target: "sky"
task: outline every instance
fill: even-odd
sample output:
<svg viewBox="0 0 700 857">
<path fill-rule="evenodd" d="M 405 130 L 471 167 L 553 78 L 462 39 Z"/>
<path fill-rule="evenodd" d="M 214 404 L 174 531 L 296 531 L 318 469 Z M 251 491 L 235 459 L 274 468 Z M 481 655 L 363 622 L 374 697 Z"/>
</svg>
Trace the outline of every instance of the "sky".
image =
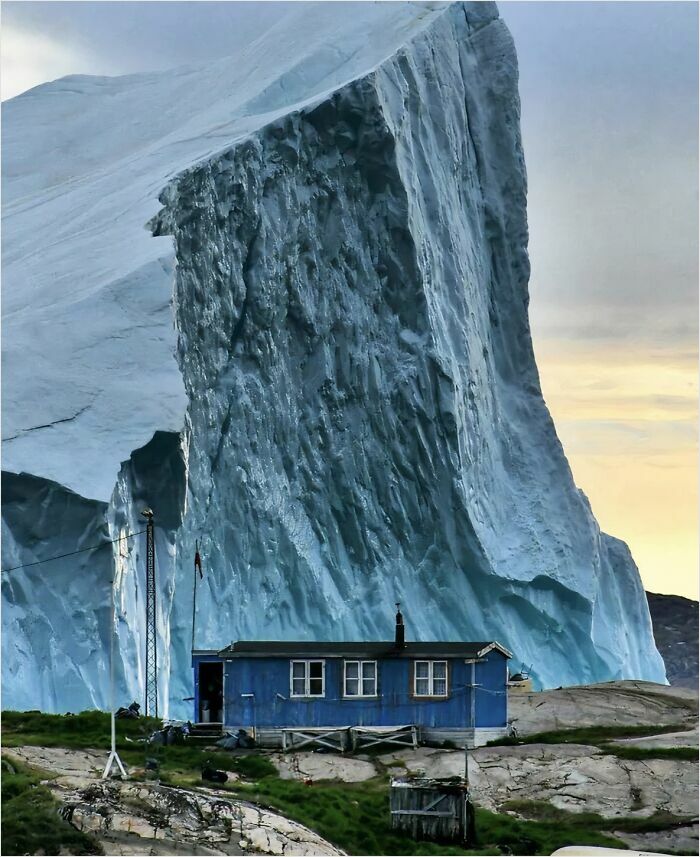
<svg viewBox="0 0 700 857">
<path fill-rule="evenodd" d="M 530 317 L 543 390 L 578 486 L 586 493 L 602 529 L 629 542 L 647 590 L 698 598 L 698 553 L 697 385 L 698 352 L 698 5 L 693 2 L 522 2 L 499 2 L 501 14 L 513 33 L 519 59 L 523 142 L 528 173 L 528 209 L 532 271 Z M 162 69 L 230 54 L 278 15 L 282 2 L 11 2 L 2 2 L 2 99 L 66 74 L 119 74 Z M 338 14 L 352 14 L 351 4 L 338 4 Z"/>
</svg>

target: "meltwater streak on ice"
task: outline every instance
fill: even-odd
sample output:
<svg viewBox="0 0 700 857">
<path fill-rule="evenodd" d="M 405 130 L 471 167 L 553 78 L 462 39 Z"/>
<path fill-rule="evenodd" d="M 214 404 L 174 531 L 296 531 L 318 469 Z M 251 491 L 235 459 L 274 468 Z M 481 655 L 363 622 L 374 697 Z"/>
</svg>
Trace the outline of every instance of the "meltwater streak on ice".
<svg viewBox="0 0 700 857">
<path fill-rule="evenodd" d="M 88 541 L 101 526 L 114 535 L 134 527 L 143 503 L 156 509 L 164 664 L 161 695 L 170 694 L 170 714 L 185 714 L 191 690 L 189 659 L 193 541 L 202 537 L 206 571 L 198 599 L 197 645 L 217 647 L 237 637 L 388 638 L 393 601 L 402 600 L 413 639 L 498 639 L 529 663 L 543 685 L 633 676 L 663 681 L 639 575 L 625 545 L 600 533 L 583 494 L 578 493 L 540 392 L 527 321 L 527 233 L 515 50 L 494 5 L 364 4 L 341 21 L 331 6 L 295 7 L 239 56 L 195 68 L 118 79 L 68 78 L 21 96 L 5 106 L 5 379 L 5 468 L 37 477 L 11 476 L 3 510 L 4 548 L 11 560 L 25 561 L 54 553 L 57 518 L 67 518 L 62 537 Z M 4 690 L 11 705 L 64 709 L 106 703 L 103 675 L 109 600 L 105 584 L 117 567 L 122 693 L 140 696 L 143 644 L 142 546 L 105 565 L 67 566 L 52 580 L 34 574 L 5 584 Z"/>
</svg>

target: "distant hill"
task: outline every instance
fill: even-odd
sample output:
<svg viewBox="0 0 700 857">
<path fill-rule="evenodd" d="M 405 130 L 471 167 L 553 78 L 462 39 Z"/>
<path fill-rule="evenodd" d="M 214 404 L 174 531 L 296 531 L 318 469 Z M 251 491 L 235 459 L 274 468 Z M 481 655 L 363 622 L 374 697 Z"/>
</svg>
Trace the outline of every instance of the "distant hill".
<svg viewBox="0 0 700 857">
<path fill-rule="evenodd" d="M 657 647 L 665 662 L 668 679 L 671 685 L 698 688 L 698 602 L 679 596 L 658 594 L 647 592 L 647 595 Z"/>
</svg>

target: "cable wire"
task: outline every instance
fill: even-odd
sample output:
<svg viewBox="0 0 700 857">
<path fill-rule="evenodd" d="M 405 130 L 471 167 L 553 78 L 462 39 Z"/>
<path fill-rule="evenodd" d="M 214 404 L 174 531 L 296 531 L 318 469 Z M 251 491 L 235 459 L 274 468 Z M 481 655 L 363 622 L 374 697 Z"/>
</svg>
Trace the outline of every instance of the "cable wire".
<svg viewBox="0 0 700 857">
<path fill-rule="evenodd" d="M 45 559 L 23 564 L 13 567 L 1 569 L 2 573 L 6 573 L 20 569 L 38 565 L 85 552 L 96 550 L 118 542 L 138 536 L 146 532 L 146 530 L 142 530 L 134 533 L 130 533 L 112 540 L 104 542 L 98 545 L 81 549 L 64 554 L 51 557 Z"/>
</svg>

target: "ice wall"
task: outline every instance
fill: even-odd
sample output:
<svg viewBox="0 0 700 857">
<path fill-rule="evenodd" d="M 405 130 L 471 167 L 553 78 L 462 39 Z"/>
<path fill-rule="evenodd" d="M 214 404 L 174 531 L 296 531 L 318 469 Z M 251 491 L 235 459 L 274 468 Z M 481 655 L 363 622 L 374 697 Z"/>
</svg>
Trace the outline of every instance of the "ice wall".
<svg viewBox="0 0 700 857">
<path fill-rule="evenodd" d="M 526 179 L 520 140 L 516 56 L 510 35 L 492 3 L 410 6 L 410 33 L 389 53 L 325 90 L 317 60 L 295 65 L 247 101 L 244 116 L 261 115 L 271 120 L 177 173 L 161 191 L 162 210 L 149 222 L 157 244 L 174 241 L 174 310 L 177 364 L 187 403 L 180 435 L 162 431 L 123 465 L 109 503 L 93 504 L 93 529 L 102 521 L 111 537 L 137 529 L 142 503 L 156 509 L 164 660 L 162 692 L 170 697 L 171 713 L 183 713 L 192 688 L 188 660 L 191 635 L 194 540 L 200 538 L 206 573 L 198 592 L 196 646 L 217 647 L 237 638 L 390 638 L 393 601 L 401 600 L 411 636 L 424 639 L 497 639 L 530 664 L 541 685 L 554 685 L 623 677 L 664 680 L 639 575 L 625 545 L 601 533 L 585 498 L 576 488 L 540 390 L 527 319 Z M 143 644 L 142 558 L 137 540 L 129 554 L 106 548 L 117 568 L 123 693 L 138 695 Z M 53 603 L 45 593 L 47 570 L 18 578 L 36 599 L 18 599 L 16 582 L 5 594 L 16 647 L 25 653 L 5 670 L 5 687 L 23 684 L 13 664 L 31 664 L 35 624 L 53 616 Z M 10 698 L 61 709 L 67 704 L 60 691 L 49 691 L 52 663 L 38 659 L 40 690 L 29 684 Z M 27 506 L 5 497 L 7 544 L 26 562 Z M 52 623 L 51 649 L 81 676 L 63 624 Z M 63 610 L 80 601 L 81 586 L 95 597 L 96 571 L 84 565 Z M 91 704 L 104 704 L 103 684 L 89 671 L 81 677 Z M 104 621 L 90 633 L 93 662 L 104 664 Z M 48 555 L 57 552 L 50 533 L 39 528 L 33 536 Z M 53 497 L 43 503 L 49 518 L 63 514 Z M 335 54 L 327 47 L 322 61 L 334 69 Z M 302 99 L 304 87 L 315 87 L 313 99 Z"/>
</svg>

